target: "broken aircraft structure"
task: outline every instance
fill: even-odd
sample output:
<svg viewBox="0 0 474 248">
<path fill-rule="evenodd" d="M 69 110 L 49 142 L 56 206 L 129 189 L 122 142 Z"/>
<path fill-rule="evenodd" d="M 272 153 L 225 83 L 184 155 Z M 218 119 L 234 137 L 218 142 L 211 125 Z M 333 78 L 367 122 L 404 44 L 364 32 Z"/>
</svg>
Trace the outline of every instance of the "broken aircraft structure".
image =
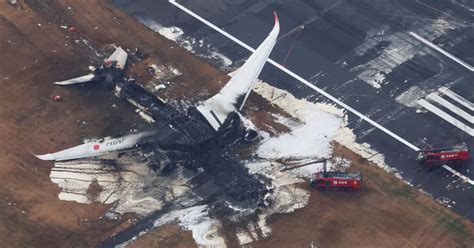
<svg viewBox="0 0 474 248">
<path fill-rule="evenodd" d="M 35 156 L 42 160 L 62 161 L 103 155 L 109 152 L 131 149 L 143 144 L 156 144 L 162 149 L 170 149 L 187 150 L 198 147 L 208 143 L 217 137 L 222 136 L 238 127 L 244 117 L 240 113 L 258 77 L 276 42 L 280 30 L 278 16 L 274 13 L 275 23 L 273 28 L 267 37 L 243 65 L 236 72 L 225 86 L 219 92 L 196 107 L 190 107 L 185 115 L 180 112 L 140 86 L 133 81 L 125 78 L 124 73 L 128 54 L 120 47 L 116 47 L 115 51 L 104 63 L 100 68 L 94 70 L 91 74 L 68 80 L 54 83 L 58 85 L 67 85 L 83 83 L 99 82 L 114 86 L 116 95 L 125 99 L 138 108 L 141 115 L 154 126 L 151 130 L 115 138 L 109 137 L 53 153 Z M 249 140 L 258 136 L 257 131 L 247 126 L 243 131 L 244 139 Z"/>
<path fill-rule="evenodd" d="M 220 211 L 227 211 L 236 207 L 243 209 L 254 209 L 271 204 L 268 194 L 273 189 L 267 185 L 271 179 L 257 174 L 252 174 L 241 162 L 232 155 L 244 142 L 234 142 L 241 138 L 250 139 L 258 134 L 250 125 L 241 123 L 249 121 L 242 116 L 241 111 L 254 85 L 276 42 L 280 27 L 277 16 L 275 12 L 275 24 L 270 33 L 244 64 L 231 78 L 227 84 L 215 95 L 194 107 L 190 107 L 185 114 L 163 101 L 132 80 L 125 79 L 124 72 L 126 67 L 127 53 L 120 47 L 105 61 L 104 65 L 86 77 L 56 83 L 62 85 L 93 82 L 104 83 L 107 87 L 114 88 L 117 96 L 126 100 L 139 109 L 147 121 L 152 124 L 149 130 L 118 137 L 110 137 L 93 141 L 60 151 L 37 156 L 40 160 L 60 161 L 102 156 L 111 152 L 132 150 L 127 156 L 146 160 L 144 164 L 159 174 L 165 174 L 174 168 L 180 167 L 194 173 L 188 184 L 193 188 L 192 193 L 203 205 L 208 203 Z M 103 157 L 98 161 L 100 165 L 112 170 L 119 170 L 123 167 L 115 161 Z M 148 216 L 143 221 L 148 221 Z"/>
</svg>

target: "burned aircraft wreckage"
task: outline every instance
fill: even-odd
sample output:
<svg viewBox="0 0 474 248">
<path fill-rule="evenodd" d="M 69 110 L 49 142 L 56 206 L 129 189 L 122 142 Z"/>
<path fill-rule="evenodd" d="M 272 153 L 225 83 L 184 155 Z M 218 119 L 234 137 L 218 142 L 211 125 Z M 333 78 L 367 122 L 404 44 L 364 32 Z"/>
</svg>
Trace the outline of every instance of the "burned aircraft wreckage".
<svg viewBox="0 0 474 248">
<path fill-rule="evenodd" d="M 126 100 L 136 107 L 141 116 L 153 125 L 150 130 L 114 138 L 106 138 L 63 150 L 58 152 L 35 156 L 42 160 L 62 161 L 103 155 L 109 152 L 133 149 L 138 147 L 152 152 L 155 156 L 151 166 L 163 173 L 177 165 L 181 165 L 192 170 L 203 168 L 205 174 L 209 176 L 217 194 L 238 203 L 255 205 L 263 202 L 266 189 L 262 179 L 251 176 L 243 165 L 230 155 L 232 149 L 231 144 L 242 138 L 247 141 L 253 140 L 258 136 L 257 131 L 242 124 L 243 117 L 240 113 L 259 75 L 275 44 L 279 31 L 278 17 L 275 12 L 275 25 L 267 37 L 224 87 L 221 91 L 196 107 L 190 107 L 185 114 L 161 100 L 131 79 L 125 77 L 127 54 L 122 48 L 116 47 L 115 51 L 104 63 L 101 67 L 96 69 L 90 74 L 77 78 L 54 83 L 60 85 L 80 84 L 95 82 L 101 83 L 108 87 L 114 88 L 116 95 Z"/>
</svg>

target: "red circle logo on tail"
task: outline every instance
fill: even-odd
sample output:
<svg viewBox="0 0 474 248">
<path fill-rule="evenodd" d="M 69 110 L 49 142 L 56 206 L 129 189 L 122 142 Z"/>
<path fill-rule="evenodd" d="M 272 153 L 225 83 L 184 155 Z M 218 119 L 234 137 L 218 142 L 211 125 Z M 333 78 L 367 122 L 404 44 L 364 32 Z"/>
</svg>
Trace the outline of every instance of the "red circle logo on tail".
<svg viewBox="0 0 474 248">
<path fill-rule="evenodd" d="M 93 150 L 97 150 L 95 151 L 99 150 L 100 146 L 97 144 L 96 143 L 93 147 Z"/>
</svg>

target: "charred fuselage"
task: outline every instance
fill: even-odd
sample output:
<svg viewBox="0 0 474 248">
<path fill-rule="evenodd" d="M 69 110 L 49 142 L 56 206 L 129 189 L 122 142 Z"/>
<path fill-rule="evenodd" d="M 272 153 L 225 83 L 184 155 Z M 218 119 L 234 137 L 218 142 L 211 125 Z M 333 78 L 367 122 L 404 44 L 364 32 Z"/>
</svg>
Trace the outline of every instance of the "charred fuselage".
<svg viewBox="0 0 474 248">
<path fill-rule="evenodd" d="M 231 133 L 237 134 L 239 130 L 239 116 L 236 114 L 232 115 L 223 126 L 221 130 L 216 131 L 211 127 L 207 121 L 195 107 L 189 107 L 186 114 L 180 111 L 168 104 L 133 81 L 123 80 L 116 84 L 115 91 L 118 96 L 128 101 L 146 116 L 145 119 L 152 123 L 152 129 L 159 130 L 152 141 L 164 149 L 172 149 L 187 150 L 191 149 L 204 148 L 206 144 L 216 140 L 217 137 Z"/>
</svg>

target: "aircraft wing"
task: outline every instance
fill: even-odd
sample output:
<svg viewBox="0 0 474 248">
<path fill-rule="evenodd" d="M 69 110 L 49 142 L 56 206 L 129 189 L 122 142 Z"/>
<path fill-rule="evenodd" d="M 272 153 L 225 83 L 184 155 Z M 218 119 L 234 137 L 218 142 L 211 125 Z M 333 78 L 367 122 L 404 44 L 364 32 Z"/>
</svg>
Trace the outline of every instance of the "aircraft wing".
<svg viewBox="0 0 474 248">
<path fill-rule="evenodd" d="M 120 47 L 116 47 L 116 50 L 104 61 L 105 63 L 110 62 L 116 61 L 117 63 L 117 67 L 123 69 L 125 66 L 127 60 L 128 54 Z"/>
<path fill-rule="evenodd" d="M 127 60 L 128 54 L 120 47 L 116 47 L 115 51 L 106 59 L 104 60 L 105 64 L 109 66 L 112 65 L 112 62 L 116 62 L 115 68 L 118 68 L 122 70 L 126 67 L 125 66 Z M 105 71 L 101 70 L 95 70 L 94 73 L 79 77 L 63 81 L 57 82 L 54 83 L 57 85 L 69 85 L 83 83 L 87 83 L 96 81 L 100 80 L 100 75 L 96 75 Z M 101 69 L 103 68 L 102 66 Z"/>
<path fill-rule="evenodd" d="M 81 158 L 92 157 L 100 156 L 110 152 L 124 150 L 134 148 L 138 144 L 143 142 L 149 137 L 157 133 L 155 131 L 145 131 L 147 132 L 136 133 L 116 138 L 105 138 L 98 141 L 82 144 L 77 146 L 53 153 L 50 153 L 42 155 L 38 155 L 32 154 L 39 159 L 44 160 L 60 161 L 77 159 Z"/>
<path fill-rule="evenodd" d="M 54 84 L 59 85 L 68 85 L 82 83 L 93 82 L 94 80 L 95 75 L 93 74 L 89 74 L 84 76 L 83 76 L 67 80 L 59 82 L 55 82 Z"/>
<path fill-rule="evenodd" d="M 280 28 L 277 14 L 274 12 L 275 23 L 273 28 L 267 37 L 244 64 L 244 65 L 237 70 L 228 83 L 224 86 L 220 92 L 207 100 L 197 107 L 198 111 L 203 115 L 214 129 L 218 130 L 228 117 L 230 113 L 241 110 L 250 92 L 253 88 L 258 77 L 276 42 Z"/>
</svg>

